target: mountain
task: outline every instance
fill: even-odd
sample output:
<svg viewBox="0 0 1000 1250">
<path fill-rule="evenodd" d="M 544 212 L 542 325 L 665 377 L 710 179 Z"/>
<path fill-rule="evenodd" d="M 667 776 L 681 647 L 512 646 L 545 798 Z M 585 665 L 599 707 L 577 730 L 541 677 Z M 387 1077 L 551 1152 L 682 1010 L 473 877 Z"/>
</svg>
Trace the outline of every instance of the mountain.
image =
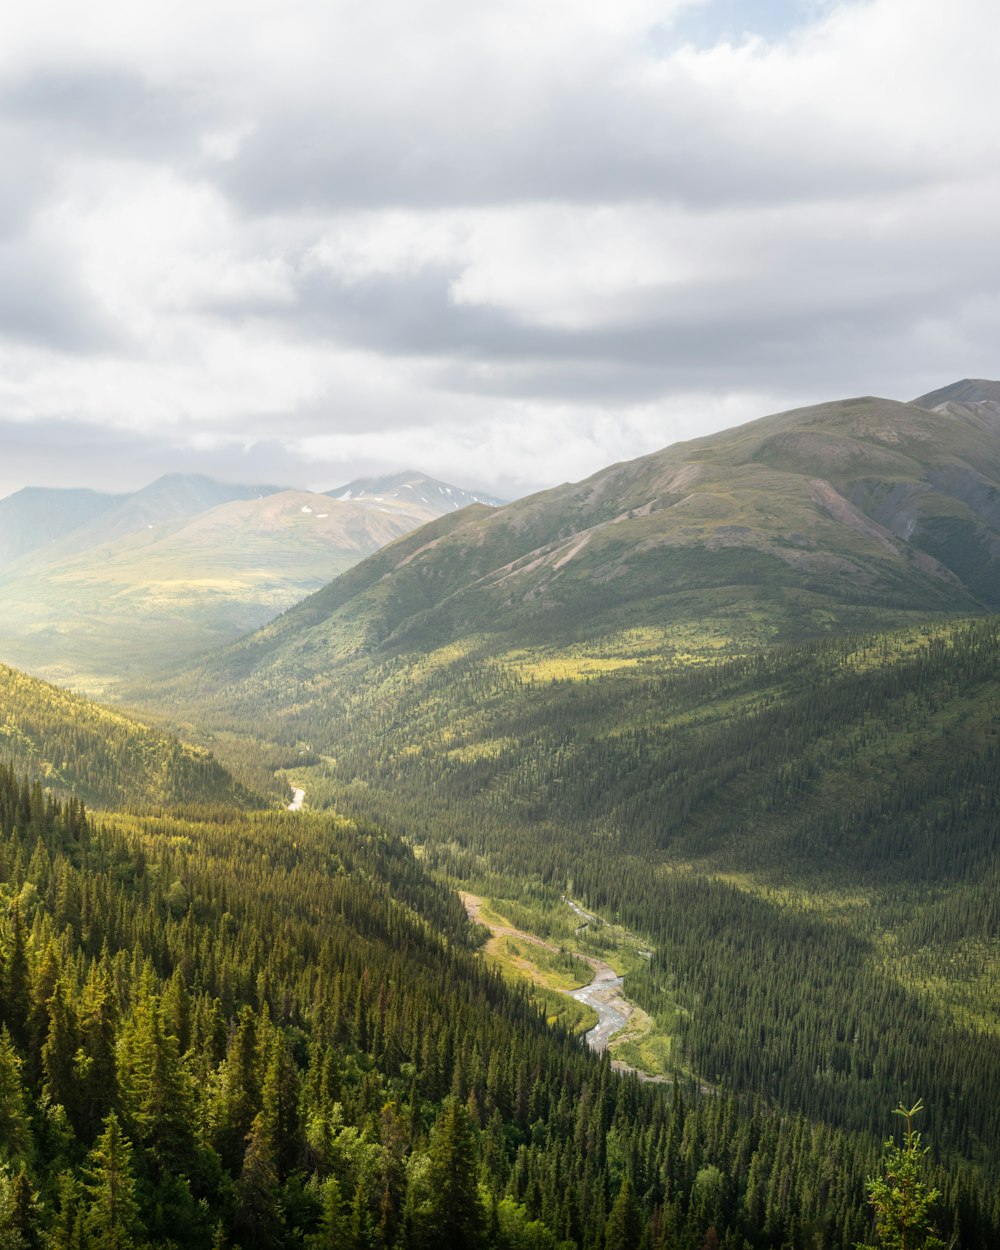
<svg viewBox="0 0 1000 1250">
<path fill-rule="evenodd" d="M 213 803 L 248 805 L 250 797 L 205 749 L 185 744 L 117 710 L 107 708 L 0 664 L 0 758 L 7 767 L 42 782 L 47 790 L 64 797 L 72 794 L 90 805 L 105 807 Z"/>
<path fill-rule="evenodd" d="M 122 496 L 104 494 L 87 489 L 25 488 L 0 500 L 0 568 L 28 553 L 47 546 L 114 509 L 121 502 Z"/>
<path fill-rule="evenodd" d="M 915 405 L 931 410 L 955 415 L 974 414 L 982 416 L 996 424 L 1000 422 L 1000 382 L 981 379 L 965 379 L 912 400 Z"/>
<path fill-rule="evenodd" d="M 1000 1143 L 1000 1019 L 996 997 L 1000 831 L 1000 618 L 986 614 L 936 525 L 957 515 L 988 532 L 993 452 L 983 417 L 867 400 L 768 419 L 503 508 L 454 509 L 367 559 L 256 635 L 146 691 L 163 706 L 241 728 L 243 752 L 280 736 L 311 812 L 112 813 L 97 822 L 45 801 L 0 768 L 0 943 L 3 983 L 0 1077 L 7 1160 L 0 1205 L 34 1241 L 104 1235 L 109 1168 L 125 1196 L 126 1240 L 153 1246 L 337 1244 L 616 1247 L 671 1245 L 798 1250 L 860 1244 L 871 1232 L 865 1194 L 895 1102 L 925 1100 L 922 1182 L 939 1190 L 938 1230 L 964 1248 L 997 1244 Z M 661 1080 L 621 1079 L 538 1000 L 474 956 L 475 933 L 445 881 L 491 894 L 481 916 L 511 919 L 504 972 L 546 955 L 571 980 L 567 937 L 622 973 L 636 1010 L 619 1053 Z M 59 766 L 101 750 L 87 735 L 68 741 Z M 300 524 L 320 522 L 321 496 L 297 505 Z"/>
<path fill-rule="evenodd" d="M 10 565 L 0 578 L 7 609 L 0 632 L 0 655 L 49 678 L 100 691 L 106 681 L 171 666 L 256 628 L 365 557 L 438 515 L 445 508 L 441 497 L 428 490 L 429 504 L 415 490 L 399 489 L 397 496 L 366 495 L 350 499 L 264 487 L 236 487 L 202 478 L 171 476 L 135 493 L 88 525 Z M 460 498 L 465 492 L 442 486 Z"/>
<path fill-rule="evenodd" d="M 503 501 L 488 495 L 470 492 L 429 477 L 417 471 L 409 470 L 392 475 L 357 479 L 343 486 L 327 492 L 332 498 L 343 500 L 371 499 L 378 501 L 385 499 L 415 502 L 439 515 L 478 503 L 500 506 Z"/>
<path fill-rule="evenodd" d="M 105 510 L 88 523 L 68 534 L 58 550 L 59 556 L 79 552 L 152 526 L 197 515 L 222 504 L 237 500 L 260 499 L 284 489 L 271 485 L 240 485 L 216 480 L 203 475 L 175 473 L 165 475 L 146 486 L 116 500 L 115 506 Z"/>
<path fill-rule="evenodd" d="M 784 413 L 611 467 L 580 483 L 564 485 L 494 510 L 480 504 L 445 516 L 379 552 L 250 638 L 241 641 L 174 685 L 177 691 L 194 686 L 218 711 L 239 709 L 252 675 L 253 698 L 288 720 L 321 716 L 329 692 L 348 689 L 382 662 L 452 646 L 464 655 L 574 649 L 598 667 L 699 655 L 738 654 L 775 642 L 1000 607 L 1000 429 L 977 412 L 942 413 L 888 400 L 862 397 Z"/>
</svg>

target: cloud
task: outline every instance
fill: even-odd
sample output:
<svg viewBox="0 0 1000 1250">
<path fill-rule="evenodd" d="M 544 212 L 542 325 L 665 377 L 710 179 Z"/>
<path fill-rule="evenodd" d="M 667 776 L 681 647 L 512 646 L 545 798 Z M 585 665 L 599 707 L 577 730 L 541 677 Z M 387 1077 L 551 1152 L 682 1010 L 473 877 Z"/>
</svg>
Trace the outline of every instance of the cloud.
<svg viewBox="0 0 1000 1250">
<path fill-rule="evenodd" d="M 19 447 L 73 430 L 75 465 L 110 478 L 80 440 L 115 446 L 121 475 L 233 456 L 259 446 L 290 473 L 336 475 L 413 464 L 503 493 L 581 472 L 733 419 L 847 393 L 915 394 L 965 374 L 990 375 L 1000 323 L 998 83 L 992 65 L 1000 14 L 992 0 L 868 0 L 734 6 L 730 0 L 583 0 L 539 6 L 531 0 L 378 0 L 364 7 L 341 0 L 219 0 L 40 2 L 7 7 L 0 21 L 0 226 L 0 418 L 18 422 Z"/>
</svg>

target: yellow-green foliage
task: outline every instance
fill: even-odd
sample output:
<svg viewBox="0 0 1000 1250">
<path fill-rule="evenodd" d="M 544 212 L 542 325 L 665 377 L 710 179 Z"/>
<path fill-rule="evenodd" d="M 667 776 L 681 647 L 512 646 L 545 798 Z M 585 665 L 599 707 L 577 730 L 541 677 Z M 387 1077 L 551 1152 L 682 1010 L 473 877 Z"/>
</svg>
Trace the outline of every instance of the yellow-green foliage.
<svg viewBox="0 0 1000 1250">
<path fill-rule="evenodd" d="M 182 743 L 130 717 L 5 666 L 0 666 L 0 757 L 41 778 L 57 792 L 74 793 L 93 805 L 112 807 L 119 805 L 234 802 L 245 805 L 250 797 L 205 749 Z"/>
</svg>

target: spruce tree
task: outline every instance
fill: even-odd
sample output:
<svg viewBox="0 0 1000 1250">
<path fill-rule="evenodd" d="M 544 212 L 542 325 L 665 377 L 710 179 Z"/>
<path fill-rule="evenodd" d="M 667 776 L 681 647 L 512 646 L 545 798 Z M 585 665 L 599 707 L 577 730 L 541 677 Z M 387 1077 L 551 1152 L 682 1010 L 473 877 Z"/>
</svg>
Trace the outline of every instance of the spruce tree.
<svg viewBox="0 0 1000 1250">
<path fill-rule="evenodd" d="M 472 1250 L 482 1244 L 484 1215 L 477 1187 L 477 1157 L 476 1144 L 468 1113 L 463 1103 L 451 1096 L 445 1099 L 442 1110 L 431 1132 L 427 1158 L 428 1194 L 417 1215 L 418 1227 L 428 1245 L 446 1245 L 456 1250 Z"/>
<path fill-rule="evenodd" d="M 875 1214 L 875 1231 L 879 1246 L 859 1245 L 858 1250 L 944 1250 L 946 1244 L 937 1234 L 932 1225 L 931 1211 L 940 1194 L 940 1190 L 928 1187 L 922 1177 L 922 1163 L 929 1149 L 921 1149 L 921 1136 L 913 1127 L 913 1119 L 923 1108 L 921 1099 L 909 1110 L 901 1102 L 894 1112 L 906 1121 L 903 1146 L 898 1146 L 892 1138 L 885 1142 L 882 1165 L 884 1174 L 867 1180 L 869 1200 Z"/>
<path fill-rule="evenodd" d="M 630 1179 L 626 1177 L 622 1185 L 606 1221 L 604 1242 L 605 1250 L 637 1250 L 641 1229 L 640 1218 L 636 1203 L 634 1188 Z"/>
<path fill-rule="evenodd" d="M 21 1075 L 22 1062 L 16 1052 L 9 1032 L 5 1025 L 0 1031 L 0 1159 L 18 1159 L 28 1155 L 31 1145 L 31 1132 Z"/>
<path fill-rule="evenodd" d="M 132 1145 L 121 1129 L 117 1116 L 112 1111 L 106 1118 L 104 1131 L 98 1139 L 88 1158 L 88 1180 L 85 1185 L 89 1203 L 85 1218 L 85 1229 L 90 1242 L 107 1250 L 131 1250 L 139 1230 L 139 1211 L 135 1192 L 136 1186 L 132 1162 Z"/>
<path fill-rule="evenodd" d="M 16 899 L 11 905 L 9 914 L 10 932 L 10 946 L 3 986 L 2 1019 L 6 1020 L 14 1044 L 22 1051 L 27 1047 L 29 1018 L 31 1009 L 30 978 L 27 958 L 25 924 Z"/>
<path fill-rule="evenodd" d="M 11 1188 L 9 1220 L 10 1227 L 20 1238 L 24 1250 L 38 1250 L 41 1244 L 37 1223 L 37 1208 L 36 1197 L 25 1169 L 22 1167 Z"/>
</svg>

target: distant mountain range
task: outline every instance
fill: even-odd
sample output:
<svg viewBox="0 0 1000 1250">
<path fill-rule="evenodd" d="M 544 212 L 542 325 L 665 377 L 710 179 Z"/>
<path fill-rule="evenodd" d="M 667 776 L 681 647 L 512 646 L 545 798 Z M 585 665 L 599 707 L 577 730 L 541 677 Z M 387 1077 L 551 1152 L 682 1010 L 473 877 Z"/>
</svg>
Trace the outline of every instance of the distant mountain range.
<svg viewBox="0 0 1000 1250">
<path fill-rule="evenodd" d="M 982 379 L 966 379 L 922 396 L 912 401 L 916 405 L 935 411 L 952 412 L 960 408 L 967 412 L 986 418 L 1000 418 L 1000 382 Z"/>
<path fill-rule="evenodd" d="M 372 552 L 415 528 L 476 498 L 469 492 L 414 472 L 349 483 L 325 495 L 286 489 L 273 485 L 235 485 L 195 475 L 170 474 L 132 494 L 119 496 L 80 490 L 23 490 L 0 502 L 0 583 L 6 606 L 0 633 L 0 657 L 54 679 L 99 689 L 107 679 L 166 665 L 225 642 L 255 628 Z"/>
</svg>

